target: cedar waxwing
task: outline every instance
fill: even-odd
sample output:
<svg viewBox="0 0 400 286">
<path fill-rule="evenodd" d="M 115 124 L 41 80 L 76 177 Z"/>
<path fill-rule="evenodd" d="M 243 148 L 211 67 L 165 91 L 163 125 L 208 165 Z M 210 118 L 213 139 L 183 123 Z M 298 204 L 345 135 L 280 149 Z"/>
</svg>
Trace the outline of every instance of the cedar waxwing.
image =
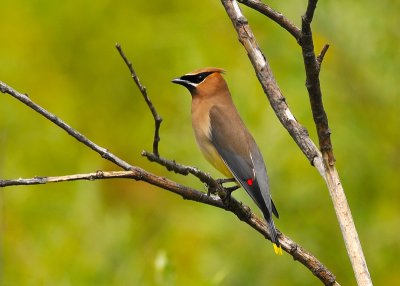
<svg viewBox="0 0 400 286">
<path fill-rule="evenodd" d="M 280 217 L 270 197 L 269 182 L 264 161 L 260 151 L 253 138 L 242 121 L 236 108 L 233 103 L 228 87 L 222 76 L 224 70 L 217 68 L 203 68 L 194 71 L 172 80 L 173 83 L 182 85 L 188 89 L 192 96 L 192 104 L 191 108 L 192 124 L 198 146 L 207 160 L 217 169 L 229 178 L 234 177 L 238 183 L 242 186 L 261 210 L 268 225 L 276 254 L 282 253 L 275 226 L 272 218 L 272 212 L 276 217 Z"/>
</svg>

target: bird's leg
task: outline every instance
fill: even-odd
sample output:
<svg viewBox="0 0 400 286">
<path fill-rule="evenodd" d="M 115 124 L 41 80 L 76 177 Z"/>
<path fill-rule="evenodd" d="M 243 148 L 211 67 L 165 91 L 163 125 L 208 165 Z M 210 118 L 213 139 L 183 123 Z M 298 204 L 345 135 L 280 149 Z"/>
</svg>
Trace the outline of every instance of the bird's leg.
<svg viewBox="0 0 400 286">
<path fill-rule="evenodd" d="M 238 185 L 230 187 L 224 187 L 225 191 L 227 192 L 226 195 L 225 201 L 229 204 L 230 202 L 232 192 L 240 188 L 240 186 Z"/>
<path fill-rule="evenodd" d="M 229 189 L 233 188 L 235 188 L 230 191 L 231 192 L 237 189 L 237 187 L 235 186 L 230 188 L 226 188 L 222 185 L 225 183 L 231 182 L 235 182 L 237 181 L 233 178 L 223 178 L 221 179 L 216 179 L 215 181 L 223 188 L 229 192 Z M 210 194 L 215 194 L 216 192 L 216 188 L 212 188 L 208 185 L 206 185 L 207 189 L 208 189 L 207 194 L 207 196 L 210 196 Z"/>
<path fill-rule="evenodd" d="M 216 182 L 220 185 L 221 185 L 223 189 L 227 192 L 225 200 L 229 201 L 231 197 L 231 193 L 241 187 L 238 185 L 237 185 L 230 187 L 224 187 L 223 184 L 225 183 L 234 182 L 238 183 L 237 182 L 235 178 L 224 178 L 222 179 L 216 179 Z M 211 193 L 215 193 L 215 188 L 212 188 L 208 187 L 208 191 L 207 194 L 209 197 Z"/>
<path fill-rule="evenodd" d="M 229 204 L 231 197 L 232 192 L 240 188 L 239 184 L 231 187 L 224 187 L 223 185 L 224 183 L 233 182 L 237 182 L 235 178 L 226 178 L 224 179 L 218 179 L 216 180 L 224 189 L 227 193 L 226 196 L 225 201 Z"/>
</svg>

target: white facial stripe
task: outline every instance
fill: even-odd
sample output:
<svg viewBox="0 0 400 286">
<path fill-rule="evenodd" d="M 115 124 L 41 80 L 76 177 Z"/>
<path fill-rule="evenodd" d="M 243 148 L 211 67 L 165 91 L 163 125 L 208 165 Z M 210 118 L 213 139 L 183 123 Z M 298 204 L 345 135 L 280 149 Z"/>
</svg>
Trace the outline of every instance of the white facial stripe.
<svg viewBox="0 0 400 286">
<path fill-rule="evenodd" d="M 178 80 L 182 83 L 184 83 L 191 86 L 196 87 L 198 86 L 198 84 L 185 80 L 180 79 Z"/>
</svg>

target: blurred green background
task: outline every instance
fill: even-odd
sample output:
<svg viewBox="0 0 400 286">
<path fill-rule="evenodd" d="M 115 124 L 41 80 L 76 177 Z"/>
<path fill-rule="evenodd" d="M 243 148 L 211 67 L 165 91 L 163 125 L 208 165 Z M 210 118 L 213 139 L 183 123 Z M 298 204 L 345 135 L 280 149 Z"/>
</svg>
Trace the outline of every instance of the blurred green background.
<svg viewBox="0 0 400 286">
<path fill-rule="evenodd" d="M 190 95 L 184 88 L 171 84 L 169 80 L 199 67 L 215 66 L 227 69 L 226 78 L 240 112 L 263 152 L 269 172 L 273 197 L 282 217 L 276 223 L 279 229 L 310 251 L 334 272 L 342 285 L 356 285 L 328 193 L 321 178 L 310 165 L 275 117 L 256 79 L 252 68 L 220 1 L 157 0 L 153 1 L 96 1 L 2 0 L 1 11 L 0 80 L 22 92 L 100 145 L 133 164 L 201 190 L 205 187 L 194 178 L 175 175 L 141 157 L 141 149 L 152 150 L 153 119 L 114 46 L 119 41 L 132 62 L 163 119 L 160 150 L 162 155 L 182 163 L 195 166 L 220 177 L 201 156 L 195 144 L 190 121 Z M 307 270 L 288 255 L 275 257 L 271 244 L 230 213 L 189 201 L 144 183 L 127 180 L 109 180 L 5 188 L 0 190 L 0 285 L 320 285 L 319 281 Z M 322 67 L 321 81 L 339 171 L 350 204 L 372 277 L 376 285 L 394 285 L 399 282 L 400 228 L 399 206 L 400 200 L 400 145 L 398 80 L 400 31 L 397 27 L 400 2 L 386 1 L 349 2 L 328 0 L 319 2 L 313 25 L 317 52 L 326 42 L 331 44 Z M 50 176 L 118 169 L 9 95 L 0 94 L 0 178 Z M 271 65 L 276 77 L 296 118 L 307 127 L 312 137 L 316 138 L 307 96 L 300 48 L 289 34 L 263 16 L 242 7 Z M 307 1 L 276 1 L 267 1 L 299 25 Z M 258 211 L 242 190 L 233 195 Z"/>
</svg>

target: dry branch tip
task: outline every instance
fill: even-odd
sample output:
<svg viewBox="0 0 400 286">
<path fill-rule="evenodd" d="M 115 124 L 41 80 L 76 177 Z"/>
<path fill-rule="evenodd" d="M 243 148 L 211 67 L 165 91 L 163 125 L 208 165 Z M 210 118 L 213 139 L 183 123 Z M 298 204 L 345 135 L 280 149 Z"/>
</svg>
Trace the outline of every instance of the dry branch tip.
<svg viewBox="0 0 400 286">
<path fill-rule="evenodd" d="M 121 45 L 117 42 L 116 48 L 127 66 L 135 83 L 142 95 L 152 115 L 155 122 L 155 127 L 153 141 L 153 153 L 157 156 L 159 156 L 159 148 L 160 137 L 159 132 L 162 121 L 162 117 L 158 114 L 155 107 L 152 102 L 147 93 L 146 87 L 142 85 L 140 80 L 135 71 L 131 62 L 127 57 L 122 49 Z"/>
</svg>

